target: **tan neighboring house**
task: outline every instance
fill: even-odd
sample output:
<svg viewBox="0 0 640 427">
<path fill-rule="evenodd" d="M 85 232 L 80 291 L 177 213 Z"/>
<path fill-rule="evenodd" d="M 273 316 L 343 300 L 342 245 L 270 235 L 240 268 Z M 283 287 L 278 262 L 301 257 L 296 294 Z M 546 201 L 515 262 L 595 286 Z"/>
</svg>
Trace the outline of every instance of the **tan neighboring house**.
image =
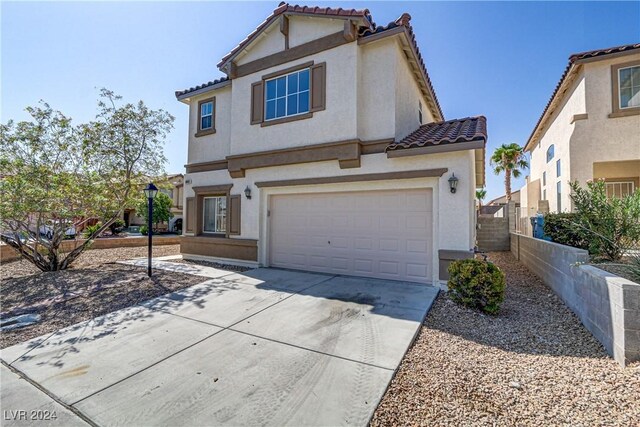
<svg viewBox="0 0 640 427">
<path fill-rule="evenodd" d="M 452 259 L 471 256 L 475 238 L 474 192 L 484 184 L 484 151 L 486 140 L 486 121 L 484 116 L 445 121 L 406 13 L 386 26 L 375 26 L 369 11 L 293 6 L 284 3 L 217 64 L 224 78 L 175 93 L 178 100 L 189 106 L 188 162 L 184 179 L 184 230 L 181 247 L 184 258 L 218 260 L 253 266 L 259 265 L 429 283 L 445 278 L 444 266 Z"/>
<path fill-rule="evenodd" d="M 161 229 L 165 228 L 169 231 L 182 231 L 183 218 L 184 182 L 184 175 L 180 173 L 167 176 L 167 182 L 155 183 L 160 187 L 160 191 L 166 194 L 171 198 L 173 202 L 170 210 L 174 217 L 167 224 L 160 224 Z M 136 209 L 126 209 L 123 215 L 123 219 L 127 227 L 132 226 L 140 226 L 145 225 L 144 217 L 136 215 Z"/>
<path fill-rule="evenodd" d="M 570 55 L 569 63 L 541 117 L 535 127 L 525 147 L 530 154 L 530 175 L 521 191 L 521 216 L 531 216 L 541 210 L 546 210 L 546 200 L 550 212 L 572 211 L 569 182 L 577 181 L 584 185 L 588 180 L 604 179 L 610 196 L 619 196 L 631 193 L 640 186 L 640 43 Z"/>
</svg>

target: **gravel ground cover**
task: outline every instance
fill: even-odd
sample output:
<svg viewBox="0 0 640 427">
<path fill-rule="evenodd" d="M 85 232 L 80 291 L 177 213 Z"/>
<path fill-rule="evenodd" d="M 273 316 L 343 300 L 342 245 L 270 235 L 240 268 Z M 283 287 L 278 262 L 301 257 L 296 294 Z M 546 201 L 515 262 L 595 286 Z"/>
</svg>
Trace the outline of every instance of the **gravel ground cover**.
<svg viewBox="0 0 640 427">
<path fill-rule="evenodd" d="M 146 248 L 119 248 L 87 251 L 73 264 L 73 268 L 56 272 L 40 272 L 25 261 L 14 261 L 1 265 L 2 275 L 0 279 L 0 305 L 3 313 L 7 314 L 37 313 L 42 317 L 38 323 L 18 329 L 2 332 L 0 336 L 0 348 L 4 348 L 57 330 L 61 328 L 139 303 L 158 296 L 203 282 L 205 279 L 201 277 L 155 269 L 152 278 L 147 277 L 146 269 L 128 265 L 116 264 L 115 261 L 129 259 L 146 255 Z M 179 253 L 179 245 L 154 247 L 154 256 L 172 255 Z"/>
<path fill-rule="evenodd" d="M 608 356 L 604 349 L 582 325 L 576 316 L 535 276 L 507 252 L 489 254 L 489 258 L 505 271 L 507 278 L 506 298 L 499 315 L 491 316 L 458 306 L 441 293 L 428 315 L 416 341 L 403 360 L 395 377 L 372 418 L 372 425 L 538 426 L 543 425 L 591 426 L 595 425 L 640 426 L 640 363 L 623 369 Z"/>
<path fill-rule="evenodd" d="M 75 260 L 71 267 L 73 269 L 77 269 L 87 267 L 95 267 L 107 263 L 135 258 L 143 257 L 147 256 L 148 247 L 129 247 L 127 248 L 97 249 L 85 251 L 79 258 Z M 20 277 L 35 274 L 41 272 L 32 264 L 23 260 L 16 260 L 0 264 L 0 279 Z M 180 245 L 153 246 L 153 256 L 156 257 L 172 255 L 178 255 L 180 252 Z"/>
<path fill-rule="evenodd" d="M 36 274 L 17 278 L 0 280 L 0 300 L 3 312 L 13 312 L 19 314 L 24 311 L 41 315 L 41 319 L 38 323 L 18 329 L 2 332 L 0 336 L 0 348 L 7 347 L 57 330 L 61 328 L 139 303 L 165 294 L 203 282 L 205 278 L 155 269 L 152 278 L 147 277 L 146 269 L 132 266 L 117 264 L 104 264 L 98 267 L 74 269 Z"/>
</svg>

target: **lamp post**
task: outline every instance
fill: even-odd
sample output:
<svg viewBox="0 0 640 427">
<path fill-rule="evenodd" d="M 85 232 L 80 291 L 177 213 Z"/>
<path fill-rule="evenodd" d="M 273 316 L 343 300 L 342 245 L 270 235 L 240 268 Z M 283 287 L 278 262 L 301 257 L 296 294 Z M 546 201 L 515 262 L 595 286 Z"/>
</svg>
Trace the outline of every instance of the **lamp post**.
<svg viewBox="0 0 640 427">
<path fill-rule="evenodd" d="M 152 231 L 153 209 L 153 200 L 156 196 L 158 191 L 157 187 L 153 183 L 149 183 L 145 189 L 144 188 L 144 193 L 148 200 L 148 252 L 148 276 L 151 277 L 152 273 Z"/>
</svg>

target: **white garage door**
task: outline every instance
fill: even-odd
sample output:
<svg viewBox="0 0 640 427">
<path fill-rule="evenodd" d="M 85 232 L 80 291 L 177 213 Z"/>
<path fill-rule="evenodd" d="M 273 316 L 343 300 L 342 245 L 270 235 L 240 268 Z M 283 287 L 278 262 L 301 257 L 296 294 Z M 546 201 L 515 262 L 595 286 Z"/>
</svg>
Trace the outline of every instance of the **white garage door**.
<svg viewBox="0 0 640 427">
<path fill-rule="evenodd" d="M 270 209 L 270 266 L 351 275 L 420 282 L 431 281 L 432 215 L 432 192 L 427 189 L 412 190 L 376 191 L 282 195 L 272 195 Z"/>
</svg>

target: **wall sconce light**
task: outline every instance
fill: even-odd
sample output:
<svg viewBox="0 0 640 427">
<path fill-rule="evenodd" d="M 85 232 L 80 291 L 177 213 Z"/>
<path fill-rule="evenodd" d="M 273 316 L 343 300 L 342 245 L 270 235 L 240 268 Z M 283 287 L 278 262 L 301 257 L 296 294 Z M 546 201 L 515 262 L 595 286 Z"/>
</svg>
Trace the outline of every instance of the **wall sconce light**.
<svg viewBox="0 0 640 427">
<path fill-rule="evenodd" d="M 452 193 L 456 193 L 457 185 L 459 180 L 457 177 L 456 178 L 454 173 L 452 173 L 452 175 L 448 180 L 450 188 L 450 192 Z"/>
<path fill-rule="evenodd" d="M 251 190 L 249 186 L 247 186 L 244 191 L 244 193 L 247 199 L 251 199 Z"/>
</svg>

